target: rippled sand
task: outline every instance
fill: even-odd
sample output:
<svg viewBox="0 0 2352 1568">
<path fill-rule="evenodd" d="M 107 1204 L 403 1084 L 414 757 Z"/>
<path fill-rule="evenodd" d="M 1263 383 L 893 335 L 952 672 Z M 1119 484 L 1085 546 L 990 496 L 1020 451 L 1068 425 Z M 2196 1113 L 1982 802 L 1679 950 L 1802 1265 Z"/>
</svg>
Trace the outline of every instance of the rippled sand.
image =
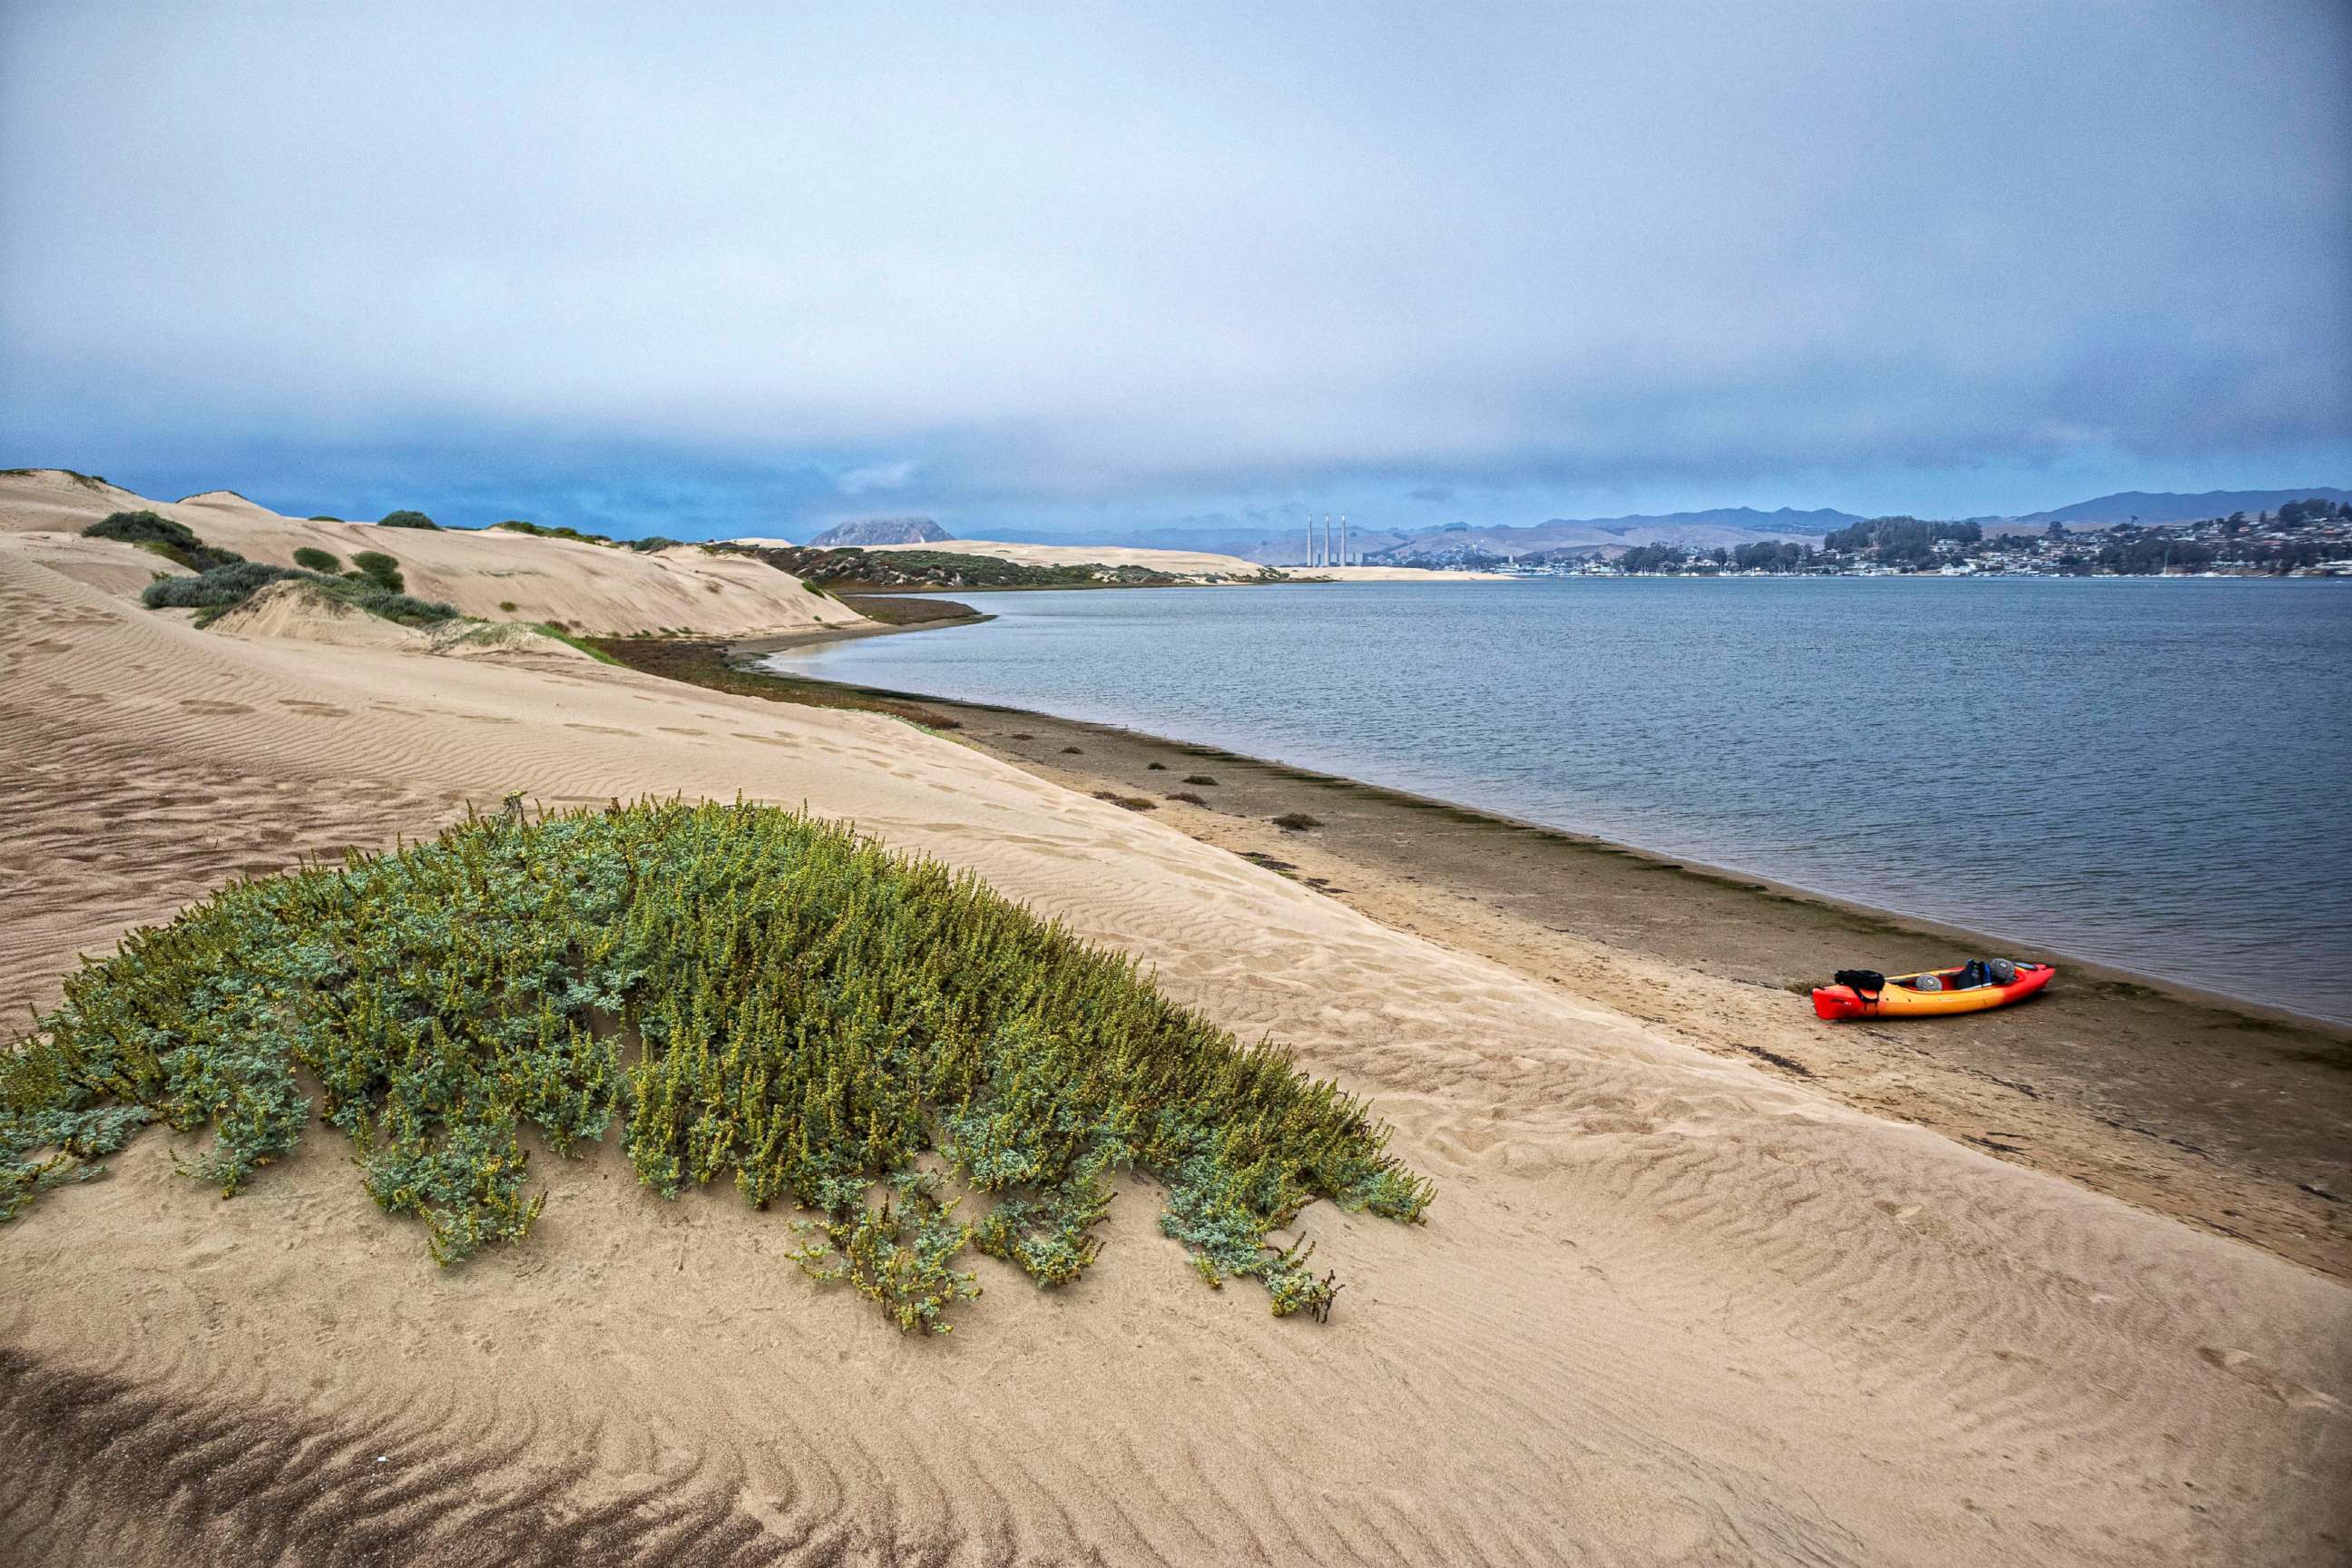
<svg viewBox="0 0 2352 1568">
<path fill-rule="evenodd" d="M 1154 1227 L 1151 1191 L 1124 1192 L 1097 1270 L 1053 1295 L 997 1268 L 950 1339 L 902 1340 L 862 1300 L 811 1285 L 784 1256 L 793 1234 L 723 1192 L 663 1203 L 613 1153 L 534 1163 L 552 1195 L 530 1243 L 438 1272 L 414 1226 L 376 1212 L 328 1131 L 231 1203 L 173 1173 L 160 1131 L 135 1142 L 110 1180 L 53 1194 L 0 1236 L 0 1543 L 42 1562 L 1237 1562 L 2329 1563 L 2343 1558 L 2352 1294 L 2310 1272 L 1675 1043 L 1625 1014 L 1373 921 L 1216 847 L 888 719 L 728 698 L 618 670 L 206 633 L 135 605 L 149 557 L 21 528 L 0 535 L 1 1005 L 48 1005 L 66 965 L 232 877 L 435 828 L 517 789 L 552 805 L 652 793 L 801 803 L 982 873 L 1005 892 L 1149 961 L 1170 993 L 1250 1037 L 1270 1030 L 1398 1124 L 1398 1152 L 1441 1184 L 1426 1228 L 1308 1210 L 1300 1226 L 1349 1283 L 1329 1326 L 1269 1319 L 1262 1293 L 1203 1289 Z"/>
</svg>

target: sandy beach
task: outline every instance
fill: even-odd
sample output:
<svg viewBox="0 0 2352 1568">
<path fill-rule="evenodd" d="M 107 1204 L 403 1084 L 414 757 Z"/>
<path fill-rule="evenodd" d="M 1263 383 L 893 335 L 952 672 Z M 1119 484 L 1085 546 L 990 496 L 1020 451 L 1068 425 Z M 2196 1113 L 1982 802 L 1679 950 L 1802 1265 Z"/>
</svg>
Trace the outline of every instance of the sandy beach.
<svg viewBox="0 0 2352 1568">
<path fill-rule="evenodd" d="M 1521 835 L 1524 863 L 1489 848 L 1496 828 L 1263 764 L 982 710 L 953 731 L 689 687 L 550 647 L 480 658 L 323 639 L 299 616 L 233 632 L 139 605 L 155 558 L 71 531 L 138 498 L 37 474 L 0 479 L 0 720 L 5 726 L 0 1007 L 48 1008 L 71 964 L 233 879 L 429 834 L 516 793 L 554 807 L 654 795 L 800 805 L 956 867 L 1148 966 L 1170 996 L 1367 1097 L 1438 1198 L 1420 1227 L 1310 1208 L 1297 1224 L 1350 1284 L 1329 1324 L 1268 1317 L 1263 1294 L 1206 1289 L 1157 1228 L 1148 1184 L 1122 1191 L 1097 1267 L 1055 1293 L 992 1263 L 951 1339 L 900 1338 L 856 1299 L 803 1277 L 787 1225 L 717 1189 L 667 1203 L 639 1185 L 613 1146 L 530 1163 L 548 1205 L 529 1241 L 438 1270 L 410 1225 L 373 1207 L 326 1127 L 233 1202 L 173 1171 L 174 1138 L 150 1129 L 96 1183 L 59 1189 L 0 1233 L 0 1541 L 17 1560 L 59 1563 L 2333 1563 L 2352 1549 L 2352 1292 L 2344 1282 L 2341 1043 L 2198 1020 L 2175 998 L 2060 994 L 2037 1056 L 1987 1022 L 1916 1047 L 1907 1036 L 1807 1028 L 1789 973 L 1862 934 L 1801 902 L 1763 921 L 1751 891 Z M 320 523 L 341 544 L 399 553 L 417 592 L 599 632 L 789 635 L 854 613 L 768 568 L 524 538 L 404 534 Z M 257 559 L 295 535 L 260 509 L 197 498 L 160 510 Z M 1097 792 L 1161 795 L 1194 769 L 1218 776 L 1213 805 L 1129 810 Z M 1325 827 L 1287 836 L 1264 820 L 1306 793 Z M 2135 1032 L 2149 1039 L 2147 1071 L 2116 1079 Z M 1906 953 L 1935 933 L 1875 931 Z"/>
</svg>

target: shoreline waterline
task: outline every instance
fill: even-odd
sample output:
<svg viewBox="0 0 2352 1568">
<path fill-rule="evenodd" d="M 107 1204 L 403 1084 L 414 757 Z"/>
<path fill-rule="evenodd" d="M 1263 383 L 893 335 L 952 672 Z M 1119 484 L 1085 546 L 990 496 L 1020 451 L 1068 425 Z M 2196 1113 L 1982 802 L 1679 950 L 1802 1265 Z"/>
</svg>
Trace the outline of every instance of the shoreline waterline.
<svg viewBox="0 0 2352 1568">
<path fill-rule="evenodd" d="M 1517 976 L 1633 1019 L 1665 1039 L 1795 1081 L 1853 1110 L 1903 1122 L 2265 1250 L 2332 1278 L 2352 1278 L 2352 1158 L 2338 1131 L 2352 1110 L 2352 1028 L 2032 945 L 2061 972 L 2049 992 L 2012 1008 L 1938 1020 L 1828 1024 L 1813 1017 L 1807 991 L 1855 963 L 1896 973 L 2017 948 L 1977 931 L 1391 787 L 1093 721 L 809 676 L 784 659 L 775 700 L 820 685 L 888 711 L 914 708 L 961 744 L 1053 784 L 1133 811 L 1326 897 L 1381 925 L 1495 963 Z M 1296 813 L 1315 819 L 1306 831 L 1276 826 Z"/>
<path fill-rule="evenodd" d="M 820 647 L 906 632 L 974 627 L 997 616 L 965 605 L 966 616 L 873 626 L 816 627 L 773 638 L 734 640 L 729 644 L 730 662 L 883 699 L 1019 717 L 1240 760 L 1315 782 L 1328 781 L 1413 804 L 1415 808 L 1469 814 L 1512 833 L 1538 834 L 1607 854 L 1629 857 L 1773 899 L 1801 899 L 1852 917 L 1955 944 L 1959 955 L 2035 954 L 2082 978 L 2164 992 L 2188 1005 L 2309 1029 L 2352 1041 L 2352 1020 L 2204 984 L 2189 977 L 2074 952 L 2065 942 L 1857 898 L 1780 873 L 1743 867 L 1736 859 L 1685 853 L 1654 844 L 1538 821 L 1490 805 L 1416 790 L 1215 742 L 1164 734 L 1141 726 L 1055 713 L 1045 707 L 981 700 L 818 674 L 796 663 L 768 664 L 772 656 L 805 654 Z"/>
</svg>

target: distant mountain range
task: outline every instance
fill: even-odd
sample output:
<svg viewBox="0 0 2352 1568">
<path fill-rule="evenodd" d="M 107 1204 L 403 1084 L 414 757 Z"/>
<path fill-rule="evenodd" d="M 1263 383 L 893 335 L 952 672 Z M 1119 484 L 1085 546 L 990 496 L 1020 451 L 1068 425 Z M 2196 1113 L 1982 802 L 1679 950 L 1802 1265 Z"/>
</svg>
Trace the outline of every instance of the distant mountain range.
<svg viewBox="0 0 2352 1568">
<path fill-rule="evenodd" d="M 2047 511 L 2026 514 L 2007 521 L 2045 525 L 2053 521 L 2068 526 L 2097 527 L 2133 521 L 2147 526 L 2199 521 L 2242 511 L 2251 514 L 2275 510 L 2289 500 L 2320 498 L 2337 502 L 2352 500 L 2352 492 L 2329 487 L 2312 486 L 2295 489 L 2185 493 L 2131 491 L 2116 493 Z"/>
<path fill-rule="evenodd" d="M 1612 554 L 1632 545 L 1661 543 L 1702 550 L 1775 539 L 1811 541 L 1866 519 L 1832 509 L 1764 510 L 1743 507 L 1580 520 L 1556 519 L 1528 525 L 1452 523 L 1406 531 L 1352 529 L 1349 549 L 1371 563 L 1472 551 L 1505 556 L 1544 551 L 1590 551 Z M 2148 527 L 2276 509 L 2288 500 L 2313 498 L 2352 502 L 2352 491 L 2322 486 L 2276 489 L 2189 493 L 2126 491 L 2012 518 L 1973 519 L 1991 531 L 2041 530 L 2054 521 L 2072 528 L 2095 528 L 2136 521 Z M 1158 528 L 1082 535 L 992 528 L 991 536 L 1013 542 L 1080 543 L 1216 552 L 1271 565 L 1297 565 L 1307 560 L 1307 527 L 1304 523 L 1281 534 L 1260 529 Z"/>
<path fill-rule="evenodd" d="M 929 518 L 911 517 L 861 520 L 841 523 L 822 532 L 808 542 L 810 547 L 819 548 L 908 544 L 945 542 L 954 537 Z"/>
</svg>

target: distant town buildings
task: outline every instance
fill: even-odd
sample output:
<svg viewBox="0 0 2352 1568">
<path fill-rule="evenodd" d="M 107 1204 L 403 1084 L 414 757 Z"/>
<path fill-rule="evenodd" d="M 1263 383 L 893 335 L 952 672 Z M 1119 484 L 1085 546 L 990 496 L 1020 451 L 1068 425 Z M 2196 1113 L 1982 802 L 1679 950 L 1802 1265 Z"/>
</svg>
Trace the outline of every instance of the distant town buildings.
<svg viewBox="0 0 2352 1568">
<path fill-rule="evenodd" d="M 2126 523 L 2074 532 L 2054 522 L 2042 531 L 1985 531 L 1979 523 L 1931 521 L 1905 517 L 1875 519 L 1829 533 L 1815 543 L 1801 540 L 1763 540 L 1731 547 L 1694 550 L 1670 544 L 1591 545 L 1498 556 L 1470 544 L 1442 545 L 1396 560 L 1402 565 L 1479 569 L 1522 576 L 1728 575 L 1910 575 L 1980 576 L 2210 575 L 2352 576 L 2352 505 L 2314 499 L 2287 502 L 2275 510 L 2159 526 Z"/>
</svg>

